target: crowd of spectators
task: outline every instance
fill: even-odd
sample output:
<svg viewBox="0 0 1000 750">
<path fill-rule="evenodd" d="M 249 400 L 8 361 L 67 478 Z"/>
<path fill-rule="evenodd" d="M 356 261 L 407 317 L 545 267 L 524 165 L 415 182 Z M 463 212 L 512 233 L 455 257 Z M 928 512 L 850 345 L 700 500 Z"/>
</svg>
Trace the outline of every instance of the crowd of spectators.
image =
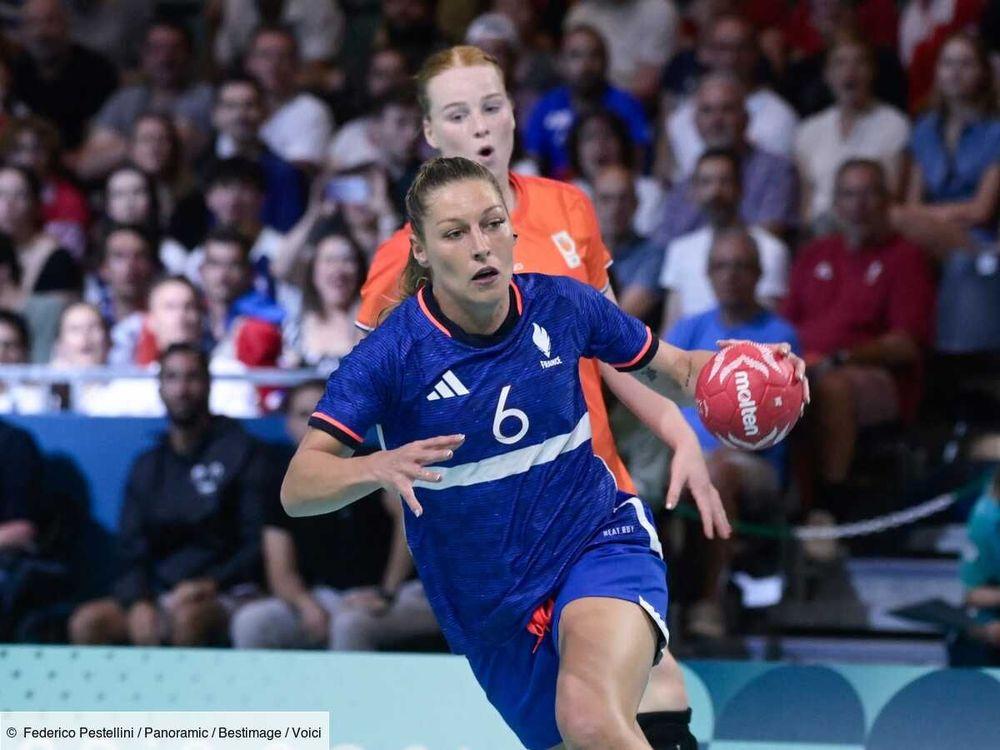
<svg viewBox="0 0 1000 750">
<path fill-rule="evenodd" d="M 323 379 L 362 335 L 353 326 L 369 261 L 404 221 L 403 197 L 422 160 L 432 154 L 412 79 L 425 57 L 455 42 L 477 45 L 498 60 L 518 122 L 513 170 L 573 183 L 592 199 L 613 263 L 610 272 L 620 305 L 681 346 L 712 348 L 718 339 L 791 340 L 809 363 L 815 403 L 799 436 L 812 480 L 797 492 L 817 523 L 836 513 L 861 432 L 874 425 L 912 421 L 918 412 L 928 359 L 1000 352 L 1000 49 L 1000 12 L 982 0 L 617 0 L 452 2 L 448 0 L 210 0 L 202 14 L 179 2 L 23 0 L 0 5 L 0 365 L 44 364 L 61 373 L 110 367 L 80 387 L 0 377 L 0 414 L 66 410 L 93 415 L 169 416 L 168 438 L 133 469 L 122 529 L 129 560 L 156 555 L 155 580 L 120 580 L 114 599 L 88 603 L 70 621 L 75 641 L 216 641 L 250 585 L 266 586 L 276 598 L 258 600 L 234 621 L 232 639 L 242 645 L 377 642 L 335 626 L 365 597 L 366 612 L 403 606 L 399 621 L 421 624 L 419 592 L 405 593 L 403 564 L 388 578 L 392 596 L 342 597 L 345 581 L 294 559 L 316 539 L 281 517 L 250 476 L 255 450 L 225 418 L 296 412 L 317 395 L 316 383 L 289 391 L 228 378 L 207 389 L 207 374 L 232 376 L 261 367 L 299 370 Z M 715 480 L 730 512 L 768 517 L 793 475 L 783 450 L 752 457 L 719 447 L 701 430 Z M 143 481 L 161 493 L 190 466 L 202 467 L 193 492 L 220 498 L 210 519 L 201 500 L 169 522 L 150 509 Z M 618 436 L 642 494 L 662 494 L 662 468 L 626 425 Z M 707 611 L 732 550 L 717 547 L 697 601 Z M 0 550 L 25 541 L 14 501 L 0 507 Z M 185 551 L 199 548 L 202 533 L 222 536 L 171 563 L 170 541 L 143 520 L 150 511 Z M 389 503 L 383 557 L 393 555 L 396 517 Z M 697 620 L 706 635 L 718 632 L 717 611 Z M 253 570 L 259 550 L 262 523 L 265 576 Z M 329 534 L 350 536 L 332 520 Z"/>
</svg>

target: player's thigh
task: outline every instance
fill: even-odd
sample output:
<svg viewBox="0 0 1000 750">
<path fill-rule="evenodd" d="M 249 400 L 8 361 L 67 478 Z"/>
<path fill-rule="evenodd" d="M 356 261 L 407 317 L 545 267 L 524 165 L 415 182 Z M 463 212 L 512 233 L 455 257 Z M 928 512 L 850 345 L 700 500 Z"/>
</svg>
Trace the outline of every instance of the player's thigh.
<svg viewBox="0 0 1000 750">
<path fill-rule="evenodd" d="M 571 601 L 563 608 L 560 618 L 558 641 L 560 663 L 556 691 L 557 717 L 561 708 L 611 707 L 618 711 L 620 716 L 634 718 L 647 682 L 658 644 L 659 634 L 650 618 L 640 606 L 627 600 L 601 597 L 586 597 Z"/>
</svg>

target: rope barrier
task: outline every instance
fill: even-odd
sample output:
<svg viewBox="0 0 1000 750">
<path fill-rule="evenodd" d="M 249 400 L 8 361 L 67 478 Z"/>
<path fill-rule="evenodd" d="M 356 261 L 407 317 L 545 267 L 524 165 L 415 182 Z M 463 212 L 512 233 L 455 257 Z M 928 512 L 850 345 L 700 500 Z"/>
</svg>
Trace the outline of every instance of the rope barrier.
<svg viewBox="0 0 1000 750">
<path fill-rule="evenodd" d="M 744 522 L 734 523 L 734 531 L 742 535 L 779 539 L 796 539 L 801 541 L 845 539 L 871 535 L 908 525 L 946 510 L 960 501 L 979 494 L 989 477 L 985 475 L 953 491 L 942 494 L 905 509 L 863 520 L 840 525 L 819 527 L 757 524 Z M 675 512 L 687 519 L 696 520 L 700 518 L 696 508 L 690 504 L 678 505 Z"/>
</svg>

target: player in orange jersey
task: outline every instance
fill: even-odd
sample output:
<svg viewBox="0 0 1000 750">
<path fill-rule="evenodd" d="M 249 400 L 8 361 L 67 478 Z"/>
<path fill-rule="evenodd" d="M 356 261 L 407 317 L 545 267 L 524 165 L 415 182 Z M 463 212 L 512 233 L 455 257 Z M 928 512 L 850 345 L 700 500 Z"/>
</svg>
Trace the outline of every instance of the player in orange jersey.
<svg viewBox="0 0 1000 750">
<path fill-rule="evenodd" d="M 593 206 L 582 191 L 566 183 L 509 172 L 514 132 L 514 119 L 508 96 L 491 58 L 475 47 L 462 46 L 443 51 L 429 58 L 418 75 L 419 97 L 425 114 L 424 131 L 428 142 L 447 156 L 463 156 L 478 162 L 491 171 L 503 187 L 517 237 L 514 272 L 570 276 L 612 297 L 607 269 L 613 261 L 602 240 Z M 400 300 L 398 283 L 409 253 L 410 229 L 408 224 L 380 247 L 374 256 L 362 294 L 357 324 L 365 332 L 372 330 L 386 311 Z M 622 490 L 635 493 L 635 488 L 615 447 L 608 421 L 597 360 L 590 359 L 581 361 L 581 379 L 593 426 L 595 451 L 610 468 Z"/>
<path fill-rule="evenodd" d="M 515 126 L 511 104 L 497 61 L 474 46 L 458 46 L 428 57 L 417 77 L 418 93 L 424 114 L 424 131 L 427 141 L 445 156 L 462 156 L 483 164 L 498 180 L 518 238 L 514 250 L 514 272 L 541 273 L 570 276 L 597 289 L 614 301 L 607 270 L 613 259 L 603 243 L 593 207 L 584 194 L 571 185 L 537 177 L 513 174 L 509 170 Z M 690 713 L 680 668 L 667 652 L 653 671 L 639 711 L 638 721 L 654 749 L 685 750 L 698 747 L 688 728 Z M 623 491 L 634 492 L 634 486 L 614 446 L 601 389 L 602 374 L 612 392 L 631 410 L 645 400 L 663 398 L 628 376 L 598 365 L 595 360 L 580 360 L 580 376 L 592 424 L 594 450 L 610 467 Z M 371 331 L 401 298 L 399 284 L 410 253 L 411 234 L 409 224 L 376 250 L 364 288 L 357 323 L 364 331 Z M 674 508 L 687 481 L 688 461 L 686 445 L 676 447 L 667 505 Z M 656 408 L 648 408 L 645 413 L 659 413 Z"/>
</svg>

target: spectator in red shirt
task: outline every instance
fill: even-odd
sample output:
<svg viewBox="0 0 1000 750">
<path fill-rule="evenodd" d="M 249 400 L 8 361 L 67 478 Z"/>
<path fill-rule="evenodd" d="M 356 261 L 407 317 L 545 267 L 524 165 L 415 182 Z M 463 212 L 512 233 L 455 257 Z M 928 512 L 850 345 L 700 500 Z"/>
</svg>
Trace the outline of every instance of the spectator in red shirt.
<svg viewBox="0 0 1000 750">
<path fill-rule="evenodd" d="M 814 430 L 821 483 L 819 501 L 835 501 L 851 465 L 859 428 L 890 422 L 906 416 L 914 404 L 923 348 L 930 340 L 934 308 L 934 288 L 930 269 L 921 250 L 892 231 L 888 219 L 889 195 L 883 167 L 876 161 L 857 159 L 846 161 L 836 173 L 833 208 L 841 231 L 810 243 L 800 251 L 792 267 L 785 315 L 797 329 L 805 359 L 811 366 Z"/>
</svg>

